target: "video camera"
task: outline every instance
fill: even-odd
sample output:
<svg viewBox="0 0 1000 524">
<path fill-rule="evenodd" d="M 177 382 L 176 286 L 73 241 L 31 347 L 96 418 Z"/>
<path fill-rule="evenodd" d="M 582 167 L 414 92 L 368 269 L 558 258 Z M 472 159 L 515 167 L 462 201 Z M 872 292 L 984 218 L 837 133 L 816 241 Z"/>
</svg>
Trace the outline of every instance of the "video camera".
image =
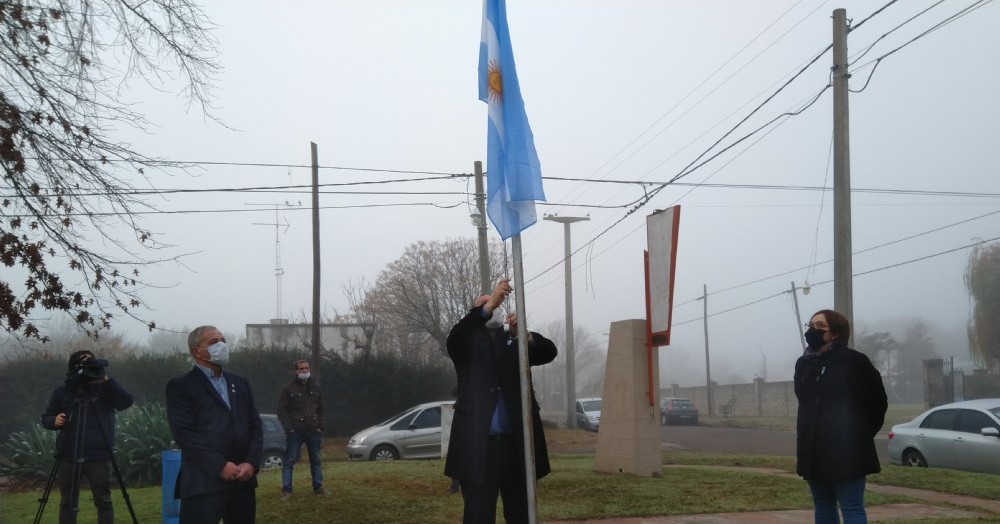
<svg viewBox="0 0 1000 524">
<path fill-rule="evenodd" d="M 105 367 L 109 365 L 108 360 L 90 358 L 79 362 L 74 365 L 68 375 L 76 382 L 81 384 L 93 380 L 102 379 L 105 375 Z"/>
</svg>

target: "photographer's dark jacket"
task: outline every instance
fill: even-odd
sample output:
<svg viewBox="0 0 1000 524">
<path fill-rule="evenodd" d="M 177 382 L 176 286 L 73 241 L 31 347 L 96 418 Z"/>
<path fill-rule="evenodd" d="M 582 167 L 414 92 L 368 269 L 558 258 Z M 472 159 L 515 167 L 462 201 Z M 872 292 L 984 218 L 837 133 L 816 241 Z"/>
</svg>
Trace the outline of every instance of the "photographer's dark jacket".
<svg viewBox="0 0 1000 524">
<path fill-rule="evenodd" d="M 881 470 L 873 439 L 882 426 L 887 406 L 887 398 L 880 374 L 866 355 L 840 344 L 835 344 L 826 352 L 819 354 L 807 352 L 796 361 L 794 377 L 794 388 L 798 401 L 797 432 L 797 473 L 807 480 L 832 481 L 856 479 Z"/>
<path fill-rule="evenodd" d="M 323 431 L 324 423 L 324 416 L 323 401 L 318 383 L 310 377 L 305 382 L 294 379 L 285 386 L 279 396 L 276 414 L 286 433 L 294 432 L 306 435 Z"/>
<path fill-rule="evenodd" d="M 112 458 L 115 441 L 115 412 L 129 408 L 133 403 L 133 397 L 113 377 L 108 382 L 101 384 L 87 384 L 69 389 L 65 386 L 57 388 L 53 393 L 41 420 L 43 427 L 59 431 L 56 444 L 58 459 L 71 460 L 79 456 L 87 461 L 107 460 Z M 55 428 L 55 418 L 60 413 L 65 413 L 67 417 L 66 424 L 61 428 Z M 80 455 L 75 448 L 78 429 L 84 430 Z"/>
</svg>

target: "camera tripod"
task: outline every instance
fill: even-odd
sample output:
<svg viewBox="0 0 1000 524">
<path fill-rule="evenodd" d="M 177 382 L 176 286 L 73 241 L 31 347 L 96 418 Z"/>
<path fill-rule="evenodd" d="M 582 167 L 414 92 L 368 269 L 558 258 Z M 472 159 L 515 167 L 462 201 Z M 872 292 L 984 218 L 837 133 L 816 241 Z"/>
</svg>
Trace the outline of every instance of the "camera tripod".
<svg viewBox="0 0 1000 524">
<path fill-rule="evenodd" d="M 39 524 L 54 483 L 63 462 L 72 462 L 72 471 L 70 479 L 70 502 L 68 511 L 72 513 L 74 523 L 79 510 L 79 495 L 81 479 L 83 472 L 84 460 L 82 456 L 85 440 L 88 410 L 92 408 L 105 446 L 109 452 L 111 465 L 132 520 L 133 524 L 138 524 L 137 518 L 117 463 L 99 411 L 91 405 L 96 400 L 96 396 L 84 397 L 79 389 L 73 401 L 73 409 L 68 415 L 62 430 L 72 429 L 73 453 L 72 459 L 62 458 L 70 439 L 70 435 L 65 435 L 57 451 L 51 472 L 41 498 L 39 500 L 39 505 L 33 524 Z"/>
</svg>

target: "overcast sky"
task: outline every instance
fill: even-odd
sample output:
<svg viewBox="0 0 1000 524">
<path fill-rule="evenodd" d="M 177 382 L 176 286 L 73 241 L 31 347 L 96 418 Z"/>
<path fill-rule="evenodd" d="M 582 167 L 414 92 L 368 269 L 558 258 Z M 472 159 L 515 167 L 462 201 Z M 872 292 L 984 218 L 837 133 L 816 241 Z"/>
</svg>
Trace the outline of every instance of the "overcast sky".
<svg viewBox="0 0 1000 524">
<path fill-rule="evenodd" d="M 656 209 L 681 204 L 672 346 L 660 349 L 663 384 L 699 385 L 705 381 L 702 285 L 707 285 L 713 379 L 752 378 L 765 366 L 769 379 L 788 379 L 801 345 L 790 293 L 791 282 L 813 284 L 810 295 L 798 295 L 803 323 L 817 309 L 832 307 L 832 193 L 808 188 L 831 187 L 832 92 L 826 89 L 832 57 L 829 51 L 726 137 L 732 129 L 832 42 L 832 11 L 843 6 L 855 27 L 847 41 L 852 66 L 850 113 L 855 329 L 892 330 L 914 317 L 953 335 L 938 342 L 961 346 L 970 303 L 962 279 L 970 243 L 1000 236 L 1000 185 L 996 170 L 1000 153 L 1000 7 L 997 3 L 909 1 L 895 3 L 873 17 L 881 2 L 580 0 L 573 2 L 509 0 L 508 15 L 518 74 L 544 175 L 577 181 L 545 180 L 547 203 L 538 204 L 539 222 L 522 234 L 528 315 L 532 326 L 564 318 L 563 226 L 540 218 L 545 213 L 591 217 L 572 226 L 575 323 L 602 336 L 612 321 L 644 317 L 642 258 L 645 217 Z M 412 182 L 326 188 L 322 197 L 322 301 L 331 313 L 348 311 L 341 287 L 346 281 L 372 280 L 411 243 L 475 236 L 469 217 L 473 186 L 468 177 L 415 181 L 432 173 L 466 175 L 486 154 L 487 106 L 477 99 L 477 69 L 482 5 L 473 1 L 244 1 L 206 1 L 205 11 L 216 24 L 223 67 L 215 90 L 217 114 L 232 130 L 189 112 L 175 93 L 138 90 L 126 95 L 160 127 L 124 138 L 151 155 L 199 164 L 189 174 L 149 175 L 156 189 L 245 188 L 310 184 L 310 141 L 318 145 L 321 184 L 400 180 Z M 276 315 L 274 225 L 278 203 L 280 232 L 284 316 L 307 313 L 311 302 L 312 255 L 308 189 L 297 192 L 216 192 L 169 194 L 151 201 L 169 214 L 146 215 L 144 223 L 186 258 L 145 273 L 166 289 L 145 292 L 157 325 L 178 330 L 210 322 L 232 335 L 243 335 L 245 323 L 264 323 Z M 634 200 L 783 114 L 804 109 L 799 115 L 780 119 L 658 193 L 648 204 L 626 217 Z M 145 338 L 143 326 L 121 324 L 137 342 Z M 966 15 L 923 34 L 973 5 Z"/>
</svg>

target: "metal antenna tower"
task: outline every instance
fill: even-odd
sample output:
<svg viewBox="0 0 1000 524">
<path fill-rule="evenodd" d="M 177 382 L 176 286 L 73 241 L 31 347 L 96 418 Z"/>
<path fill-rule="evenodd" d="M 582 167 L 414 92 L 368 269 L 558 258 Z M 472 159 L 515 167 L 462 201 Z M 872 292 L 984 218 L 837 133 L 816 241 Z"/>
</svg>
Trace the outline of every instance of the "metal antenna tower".
<svg viewBox="0 0 1000 524">
<path fill-rule="evenodd" d="M 275 266 L 276 288 L 276 314 L 274 318 L 277 320 L 283 319 L 282 312 L 282 286 L 281 282 L 284 271 L 281 262 L 281 244 L 280 240 L 281 226 L 284 225 L 284 230 L 286 233 L 290 225 L 285 218 L 283 225 L 278 211 L 282 208 L 292 208 L 301 206 L 301 202 L 293 203 L 286 201 L 282 204 L 247 203 L 246 205 L 253 206 L 274 206 L 275 214 L 275 218 L 273 223 L 252 223 L 252 225 L 270 226 L 274 226 L 275 230 Z"/>
</svg>

